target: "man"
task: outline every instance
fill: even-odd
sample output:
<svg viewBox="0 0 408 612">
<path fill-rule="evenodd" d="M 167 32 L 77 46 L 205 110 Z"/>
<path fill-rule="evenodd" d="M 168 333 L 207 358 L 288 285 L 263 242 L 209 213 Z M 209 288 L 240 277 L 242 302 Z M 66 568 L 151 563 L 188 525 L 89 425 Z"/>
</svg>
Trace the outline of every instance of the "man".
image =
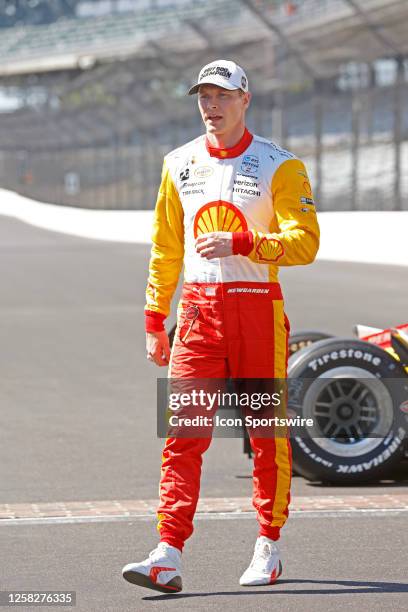
<svg viewBox="0 0 408 612">
<path fill-rule="evenodd" d="M 153 242 L 147 291 L 146 322 L 148 359 L 160 366 L 168 365 L 171 379 L 208 378 L 272 379 L 286 377 L 289 326 L 278 281 L 278 266 L 309 264 L 315 259 L 319 242 L 319 231 L 311 189 L 304 165 L 296 157 L 267 140 L 251 134 L 245 126 L 245 115 L 251 99 L 244 70 L 232 61 L 218 60 L 203 67 L 189 94 L 198 94 L 198 105 L 207 133 L 165 156 L 154 221 Z M 129 582 L 166 592 L 181 591 L 181 554 L 185 540 L 192 534 L 194 515 L 199 494 L 202 455 L 210 444 L 210 437 L 184 438 L 171 437 L 166 440 L 163 456 L 158 514 L 160 543 L 145 561 L 124 566 L 123 575 Z M 282 570 L 277 541 L 288 515 L 291 475 L 291 451 L 288 437 L 256 437 L 250 433 L 254 455 L 253 500 L 259 524 L 259 533 L 252 562 L 239 580 L 242 586 L 273 584 Z M 171 357 L 168 337 L 162 323 L 168 314 L 183 262 L 185 266 L 184 285 L 178 312 L 178 325 Z"/>
</svg>

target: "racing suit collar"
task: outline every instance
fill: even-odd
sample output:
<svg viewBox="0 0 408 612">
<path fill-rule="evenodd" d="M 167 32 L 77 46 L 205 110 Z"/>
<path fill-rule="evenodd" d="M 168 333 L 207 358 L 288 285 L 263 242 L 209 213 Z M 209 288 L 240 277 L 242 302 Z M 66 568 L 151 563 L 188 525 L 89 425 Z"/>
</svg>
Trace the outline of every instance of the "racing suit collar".
<svg viewBox="0 0 408 612">
<path fill-rule="evenodd" d="M 243 153 L 248 147 L 251 143 L 253 139 L 253 135 L 245 128 L 244 134 L 238 143 L 234 146 L 230 148 L 221 148 L 213 147 L 209 142 L 207 136 L 205 142 L 206 148 L 211 157 L 215 157 L 221 159 L 232 158 L 237 157 Z"/>
</svg>

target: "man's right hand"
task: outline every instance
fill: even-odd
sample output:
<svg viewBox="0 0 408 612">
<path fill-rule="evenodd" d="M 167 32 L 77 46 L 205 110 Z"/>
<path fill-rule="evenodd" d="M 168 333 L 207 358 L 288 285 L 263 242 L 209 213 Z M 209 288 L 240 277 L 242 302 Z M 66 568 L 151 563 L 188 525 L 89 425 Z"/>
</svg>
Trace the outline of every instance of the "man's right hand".
<svg viewBox="0 0 408 612">
<path fill-rule="evenodd" d="M 169 340 L 167 332 L 165 330 L 157 332 L 146 332 L 146 339 L 147 359 L 159 366 L 165 366 L 169 364 L 170 354 L 170 349 Z"/>
</svg>

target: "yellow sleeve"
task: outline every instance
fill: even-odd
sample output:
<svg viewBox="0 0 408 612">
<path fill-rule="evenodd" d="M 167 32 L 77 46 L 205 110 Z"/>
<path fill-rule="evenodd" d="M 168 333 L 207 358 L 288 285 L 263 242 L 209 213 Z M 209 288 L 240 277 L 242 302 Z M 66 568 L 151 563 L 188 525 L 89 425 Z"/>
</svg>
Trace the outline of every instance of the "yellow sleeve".
<svg viewBox="0 0 408 612">
<path fill-rule="evenodd" d="M 273 201 L 274 213 L 270 228 L 271 233 L 264 233 L 251 229 L 253 237 L 253 247 L 248 256 L 253 261 L 257 263 L 274 264 L 280 266 L 303 265 L 311 263 L 315 259 L 319 246 L 319 239 L 320 233 L 311 188 L 304 164 L 298 159 L 289 159 L 281 164 L 273 176 L 271 189 Z"/>
<path fill-rule="evenodd" d="M 163 163 L 162 178 L 154 214 L 151 255 L 149 267 L 149 275 L 146 293 L 146 305 L 145 310 L 162 314 L 166 316 L 169 314 L 171 300 L 175 291 L 183 264 L 184 252 L 184 217 L 183 210 L 178 193 L 168 170 L 166 162 Z"/>
</svg>

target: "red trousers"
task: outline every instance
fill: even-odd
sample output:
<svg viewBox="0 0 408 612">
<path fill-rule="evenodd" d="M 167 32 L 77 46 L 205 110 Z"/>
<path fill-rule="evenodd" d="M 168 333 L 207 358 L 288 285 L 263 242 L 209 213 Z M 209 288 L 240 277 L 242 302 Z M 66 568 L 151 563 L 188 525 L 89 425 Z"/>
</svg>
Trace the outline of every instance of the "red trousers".
<svg viewBox="0 0 408 612">
<path fill-rule="evenodd" d="M 259 283 L 235 282 L 219 284 L 185 284 L 178 310 L 178 324 L 170 362 L 169 377 L 173 379 L 192 378 L 257 378 L 261 379 L 286 378 L 288 351 L 289 323 L 285 314 L 280 286 L 276 283 Z M 158 529 L 162 540 L 182 550 L 185 540 L 193 533 L 193 520 L 199 496 L 202 456 L 211 443 L 211 437 L 185 438 L 168 437 L 163 451 L 160 487 L 160 501 L 158 509 Z M 275 540 L 279 539 L 280 529 L 287 520 L 290 497 L 291 471 L 291 450 L 289 437 L 253 437 L 249 431 L 254 455 L 253 482 L 253 501 L 259 524 L 259 534 Z"/>
</svg>

